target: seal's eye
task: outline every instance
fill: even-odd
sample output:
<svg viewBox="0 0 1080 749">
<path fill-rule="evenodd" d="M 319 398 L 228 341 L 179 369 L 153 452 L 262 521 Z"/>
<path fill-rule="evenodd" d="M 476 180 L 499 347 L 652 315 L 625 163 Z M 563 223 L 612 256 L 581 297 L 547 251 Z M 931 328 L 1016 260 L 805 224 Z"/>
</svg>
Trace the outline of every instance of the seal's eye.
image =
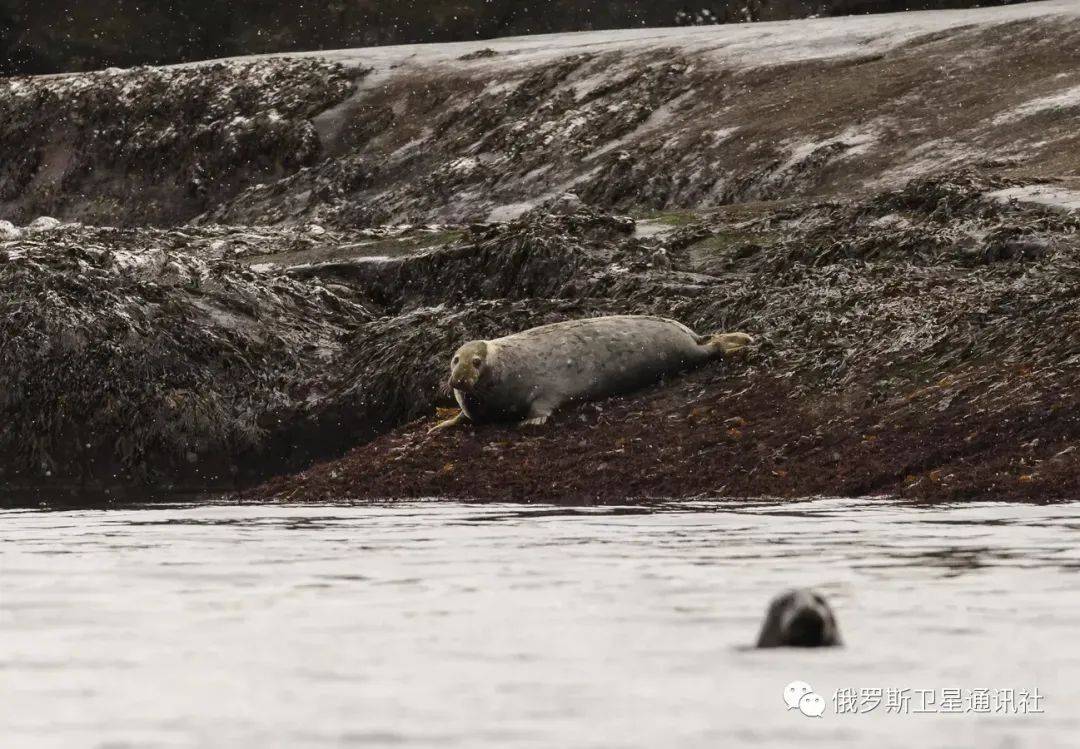
<svg viewBox="0 0 1080 749">
<path fill-rule="evenodd" d="M 453 356 L 452 363 L 453 365 L 457 365 L 459 361 L 459 357 L 455 356 L 454 358 Z"/>
<path fill-rule="evenodd" d="M 480 367 L 482 361 L 480 357 L 475 357 L 472 362 L 474 367 Z"/>
</svg>

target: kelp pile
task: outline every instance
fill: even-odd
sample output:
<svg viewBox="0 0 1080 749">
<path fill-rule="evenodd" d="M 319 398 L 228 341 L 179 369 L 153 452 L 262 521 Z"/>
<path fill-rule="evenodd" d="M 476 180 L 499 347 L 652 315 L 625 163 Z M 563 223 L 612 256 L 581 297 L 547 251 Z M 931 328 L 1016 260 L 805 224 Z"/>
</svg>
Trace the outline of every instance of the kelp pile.
<svg viewBox="0 0 1080 749">
<path fill-rule="evenodd" d="M 7 219 L 18 221 L 49 214 L 115 225 L 167 224 L 187 220 L 246 185 L 280 177 L 312 163 L 322 154 L 322 145 L 311 119 L 352 93 L 352 80 L 364 74 L 318 60 L 272 60 L 268 61 L 217 63 L 188 68 L 140 68 L 44 78 L 11 78 L 0 81 L 0 201 Z"/>
<path fill-rule="evenodd" d="M 301 402 L 318 396 L 313 386 L 348 331 L 370 318 L 368 311 L 347 293 L 271 271 L 254 269 L 227 256 L 258 240 L 284 242 L 288 236 L 255 236 L 221 230 L 200 232 L 98 229 L 63 225 L 0 243 L 0 473 L 7 487 L 55 485 L 83 489 L 149 486 L 165 489 L 230 485 L 269 459 L 276 468 L 312 457 L 274 442 Z"/>
</svg>

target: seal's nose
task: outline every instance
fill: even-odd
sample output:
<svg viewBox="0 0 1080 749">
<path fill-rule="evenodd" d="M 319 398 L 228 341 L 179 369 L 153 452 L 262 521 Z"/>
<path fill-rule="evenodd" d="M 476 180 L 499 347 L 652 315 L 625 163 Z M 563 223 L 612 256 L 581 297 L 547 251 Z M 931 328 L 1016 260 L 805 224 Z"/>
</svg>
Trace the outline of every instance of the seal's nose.
<svg viewBox="0 0 1080 749">
<path fill-rule="evenodd" d="M 790 621 L 788 629 L 788 640 L 790 645 L 801 647 L 815 647 L 823 645 L 825 640 L 825 620 L 820 612 L 812 608 L 802 608 Z"/>
<path fill-rule="evenodd" d="M 451 375 L 449 382 L 452 389 L 468 392 L 472 388 L 474 381 L 469 376 L 456 372 Z"/>
</svg>

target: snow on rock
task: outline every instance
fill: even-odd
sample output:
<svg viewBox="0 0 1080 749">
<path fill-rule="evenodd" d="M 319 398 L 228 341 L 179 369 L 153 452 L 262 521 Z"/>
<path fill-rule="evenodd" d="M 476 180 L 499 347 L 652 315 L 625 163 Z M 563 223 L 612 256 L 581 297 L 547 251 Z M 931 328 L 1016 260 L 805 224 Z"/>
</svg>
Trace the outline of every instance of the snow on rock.
<svg viewBox="0 0 1080 749">
<path fill-rule="evenodd" d="M 1035 184 L 1024 186 L 1014 187 L 995 191 L 988 193 L 988 197 L 1004 202 L 1015 201 L 1022 204 L 1030 204 L 1043 205 L 1068 211 L 1080 211 L 1080 190 L 1073 190 L 1056 184 Z"/>
<path fill-rule="evenodd" d="M 406 69 L 437 65 L 455 68 L 461 66 L 461 57 L 487 50 L 495 54 L 469 64 L 504 70 L 551 62 L 570 53 L 580 54 L 601 53 L 615 49 L 638 53 L 662 50 L 678 50 L 684 53 L 703 53 L 727 65 L 745 68 L 842 57 L 861 57 L 879 54 L 922 36 L 977 24 L 1003 24 L 1058 15 L 1080 16 L 1080 4 L 1072 0 L 1048 0 L 1018 5 L 967 10 L 920 11 L 773 22 L 690 27 L 628 29 L 548 34 L 461 43 L 405 45 L 309 52 L 289 57 L 318 57 L 349 66 L 373 69 L 374 76 L 364 81 L 369 87 L 380 83 L 384 76 Z"/>
<path fill-rule="evenodd" d="M 860 155 L 869 152 L 874 143 L 880 138 L 881 129 L 872 123 L 858 127 L 850 127 L 836 136 L 824 139 L 789 143 L 790 154 L 788 160 L 780 167 L 781 172 L 787 171 L 803 163 L 815 154 L 835 146 L 837 151 L 846 156 Z"/>
<path fill-rule="evenodd" d="M 1041 97 L 1031 100 L 1012 110 L 998 115 L 994 121 L 996 125 L 1033 116 L 1044 112 L 1058 110 L 1068 110 L 1080 108 L 1080 84 L 1056 94 Z"/>
<path fill-rule="evenodd" d="M 535 202 L 519 202 L 495 207 L 489 213 L 486 220 L 492 223 L 504 223 L 518 218 L 537 206 Z"/>
<path fill-rule="evenodd" d="M 61 226 L 61 222 L 55 218 L 47 216 L 40 216 L 25 227 L 28 233 L 40 233 L 52 231 Z"/>
</svg>

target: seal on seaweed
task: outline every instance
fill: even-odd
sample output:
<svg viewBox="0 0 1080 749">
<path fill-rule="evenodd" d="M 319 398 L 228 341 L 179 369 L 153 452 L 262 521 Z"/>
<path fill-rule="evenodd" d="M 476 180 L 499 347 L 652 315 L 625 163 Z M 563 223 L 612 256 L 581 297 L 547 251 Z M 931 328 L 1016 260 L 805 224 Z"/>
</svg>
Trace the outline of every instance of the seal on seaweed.
<svg viewBox="0 0 1080 749">
<path fill-rule="evenodd" d="M 452 357 L 450 383 L 462 413 L 437 425 L 432 431 L 453 426 L 467 418 L 476 423 L 515 421 L 535 425 L 544 424 L 553 412 L 567 403 L 598 399 L 625 393 L 745 347 L 753 341 L 746 333 L 725 333 L 701 337 L 679 322 L 655 316 L 608 316 L 550 324 L 492 340 L 471 341 L 461 346 Z"/>
</svg>

